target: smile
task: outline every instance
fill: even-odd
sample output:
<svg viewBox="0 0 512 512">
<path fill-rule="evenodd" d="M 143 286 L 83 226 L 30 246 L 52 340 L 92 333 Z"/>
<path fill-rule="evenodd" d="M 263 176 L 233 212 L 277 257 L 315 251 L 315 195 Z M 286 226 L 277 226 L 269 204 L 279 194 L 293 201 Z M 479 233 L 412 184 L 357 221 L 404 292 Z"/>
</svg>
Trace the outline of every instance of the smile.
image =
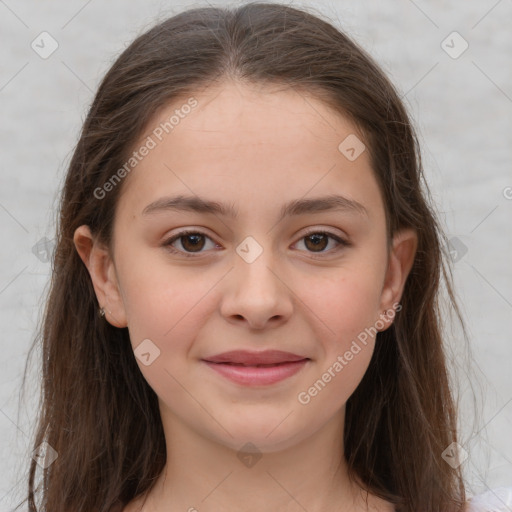
<svg viewBox="0 0 512 512">
<path fill-rule="evenodd" d="M 305 358 L 297 361 L 287 361 L 278 363 L 266 364 L 256 364 L 252 365 L 243 363 L 224 362 L 220 363 L 208 361 L 202 361 L 216 372 L 227 379 L 239 384 L 247 386 L 262 386 L 274 384 L 292 376 L 298 372 L 308 363 L 309 359 Z"/>
</svg>

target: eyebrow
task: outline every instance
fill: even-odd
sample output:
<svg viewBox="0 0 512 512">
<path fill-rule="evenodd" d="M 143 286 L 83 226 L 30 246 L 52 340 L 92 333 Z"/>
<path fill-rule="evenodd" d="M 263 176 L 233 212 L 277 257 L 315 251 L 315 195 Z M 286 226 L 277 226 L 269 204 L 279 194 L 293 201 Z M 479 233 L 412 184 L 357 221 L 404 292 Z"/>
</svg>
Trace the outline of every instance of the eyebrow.
<svg viewBox="0 0 512 512">
<path fill-rule="evenodd" d="M 237 217 L 238 211 L 233 204 L 225 204 L 214 201 L 204 199 L 197 196 L 187 196 L 179 195 L 177 196 L 160 198 L 146 206 L 142 212 L 142 216 L 167 211 L 185 211 L 218 215 L 233 218 Z M 341 211 L 363 215 L 368 217 L 367 209 L 360 202 L 338 195 L 331 195 L 320 197 L 294 200 L 282 206 L 280 213 L 279 221 L 289 216 L 316 213 L 330 210 Z"/>
</svg>

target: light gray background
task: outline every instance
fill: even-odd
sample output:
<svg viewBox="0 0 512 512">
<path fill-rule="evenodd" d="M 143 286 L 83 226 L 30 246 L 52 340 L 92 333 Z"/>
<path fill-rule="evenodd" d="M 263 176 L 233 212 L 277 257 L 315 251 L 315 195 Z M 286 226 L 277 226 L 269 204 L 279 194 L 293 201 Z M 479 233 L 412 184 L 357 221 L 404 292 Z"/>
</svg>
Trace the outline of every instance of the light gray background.
<svg viewBox="0 0 512 512">
<path fill-rule="evenodd" d="M 448 237 L 456 237 L 468 250 L 454 265 L 454 277 L 469 331 L 475 375 L 464 372 L 460 338 L 453 334 L 453 351 L 462 395 L 461 420 L 463 432 L 462 445 L 470 454 L 464 465 L 471 493 L 512 484 L 512 337 L 512 281 L 511 260 L 512 180 L 512 71 L 511 0 L 459 1 L 353 1 L 293 2 L 316 8 L 354 38 L 374 56 L 400 90 L 420 133 L 426 173 Z M 44 236 L 52 240 L 57 194 L 83 120 L 101 77 L 115 58 L 135 36 L 162 17 L 206 2 L 123 1 L 47 2 L 0 0 L 0 32 L 3 51 L 0 56 L 1 153 L 0 226 L 2 236 L 0 276 L 1 345 L 0 398 L 0 511 L 9 510 L 24 496 L 39 376 L 36 358 L 31 365 L 29 395 L 19 408 L 19 390 L 28 348 L 32 341 L 51 267 L 31 250 Z M 42 31 L 48 31 L 60 46 L 48 59 L 42 59 L 30 46 Z M 456 59 L 448 55 L 440 44 L 456 30 L 470 46 Z M 475 424 L 472 398 L 467 392 L 471 383 L 480 394 Z M 453 36 L 446 41 L 456 51 L 462 48 Z"/>
</svg>

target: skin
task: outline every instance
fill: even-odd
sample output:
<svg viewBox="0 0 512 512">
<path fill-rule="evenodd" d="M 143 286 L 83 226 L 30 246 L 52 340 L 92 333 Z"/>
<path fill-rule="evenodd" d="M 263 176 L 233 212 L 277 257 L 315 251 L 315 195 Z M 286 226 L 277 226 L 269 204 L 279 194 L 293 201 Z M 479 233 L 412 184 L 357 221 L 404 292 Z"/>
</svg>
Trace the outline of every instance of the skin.
<svg viewBox="0 0 512 512">
<path fill-rule="evenodd" d="M 299 392 L 308 390 L 366 328 L 372 326 L 399 301 L 418 244 L 415 233 L 406 229 L 395 236 L 388 254 L 383 200 L 366 151 L 351 162 L 337 149 L 341 141 L 357 131 L 351 123 L 312 96 L 288 89 L 226 81 L 194 94 L 199 104 L 126 177 L 115 217 L 113 254 L 95 240 L 86 225 L 75 230 L 76 249 L 89 270 L 99 303 L 106 308 L 106 320 L 118 327 L 128 327 L 133 349 L 149 338 L 161 353 L 148 367 L 136 359 L 143 376 L 158 395 L 167 448 L 167 466 L 145 501 L 133 500 L 124 511 L 168 512 L 173 511 L 329 511 L 394 510 L 390 503 L 361 491 L 359 484 L 348 479 L 342 446 L 345 404 L 365 374 L 375 345 L 374 338 L 305 405 L 297 400 Z M 199 360 L 232 349 L 260 350 L 281 349 L 312 359 L 296 375 L 270 386 L 251 388 L 230 382 Z M 143 216 L 142 210 L 155 199 L 180 193 L 232 204 L 239 210 L 235 219 L 212 214 L 166 211 Z M 345 211 L 323 211 L 277 220 L 281 206 L 290 200 L 335 193 L 360 202 L 368 215 Z M 182 255 L 195 250 L 185 237 L 174 241 L 175 255 L 163 243 L 182 228 L 194 228 L 206 234 L 193 258 Z M 306 237 L 305 229 L 326 230 L 350 242 L 350 247 L 339 246 L 333 238 L 316 250 Z M 248 236 L 252 236 L 264 251 L 250 264 L 238 255 L 235 248 Z M 256 446 L 261 458 L 249 468 L 236 455 L 248 441 Z M 156 114 L 142 140 L 185 101 L 175 101 Z M 387 329 L 393 320 L 388 316 L 380 327 Z"/>
</svg>

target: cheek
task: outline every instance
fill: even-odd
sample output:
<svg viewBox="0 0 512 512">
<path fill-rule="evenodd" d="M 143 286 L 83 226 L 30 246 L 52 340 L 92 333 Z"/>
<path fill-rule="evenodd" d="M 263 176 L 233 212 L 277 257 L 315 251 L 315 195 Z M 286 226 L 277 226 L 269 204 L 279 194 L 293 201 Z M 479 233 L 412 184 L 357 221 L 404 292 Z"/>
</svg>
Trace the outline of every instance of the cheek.
<svg viewBox="0 0 512 512">
<path fill-rule="evenodd" d="M 122 285 L 122 297 L 132 344 L 135 349 L 145 338 L 153 341 L 158 347 L 162 347 L 164 339 L 182 340 L 183 336 L 179 335 L 188 322 L 188 315 L 198 301 L 201 290 L 208 283 L 203 283 L 202 287 L 198 286 L 197 279 L 192 285 L 185 272 L 180 272 L 179 268 L 166 265 L 162 257 L 154 258 L 148 258 L 144 251 L 132 251 L 123 251 L 127 256 L 120 259 L 118 264 L 120 281 Z"/>
<path fill-rule="evenodd" d="M 348 266 L 331 272 L 329 277 L 324 279 L 310 278 L 304 281 L 300 289 L 300 297 L 307 306 L 313 318 L 317 318 L 314 323 L 323 326 L 322 333 L 318 332 L 318 339 L 329 340 L 328 346 L 332 345 L 337 349 L 342 348 L 349 341 L 367 328 L 373 326 L 379 317 L 379 310 L 382 278 L 377 265 L 370 265 Z"/>
<path fill-rule="evenodd" d="M 360 383 L 366 372 L 374 350 L 376 333 L 375 324 L 378 319 L 379 289 L 373 274 L 366 274 L 367 278 L 360 278 L 354 273 L 345 275 L 331 281 L 329 286 L 323 288 L 323 293 L 310 293 L 308 305 L 318 318 L 313 325 L 317 326 L 314 335 L 321 347 L 313 374 L 300 390 L 296 400 L 305 408 L 304 413 L 325 420 L 345 404 Z"/>
<path fill-rule="evenodd" d="M 319 342 L 318 363 L 313 376 L 301 390 L 302 394 L 297 397 L 300 404 L 309 408 L 320 417 L 326 417 L 344 404 L 356 389 L 366 372 L 374 350 L 376 332 L 375 323 L 379 319 L 380 289 L 381 276 L 377 262 L 370 264 L 361 262 L 357 265 L 347 265 L 336 273 L 332 272 L 329 280 L 322 283 L 312 278 L 303 289 L 305 302 L 312 314 L 310 325 L 316 325 L 315 337 Z"/>
<path fill-rule="evenodd" d="M 190 357 L 194 343 L 203 324 L 212 313 L 211 309 L 212 305 L 207 296 L 212 284 L 198 277 L 193 281 L 189 278 L 185 279 L 174 269 L 173 273 L 165 278 L 155 279 L 143 279 L 143 276 L 132 273 L 126 289 L 126 306 L 130 339 L 137 363 L 145 379 L 158 395 L 171 401 L 186 402 L 187 398 L 180 383 L 187 381 L 187 369 L 186 360 Z"/>
</svg>

